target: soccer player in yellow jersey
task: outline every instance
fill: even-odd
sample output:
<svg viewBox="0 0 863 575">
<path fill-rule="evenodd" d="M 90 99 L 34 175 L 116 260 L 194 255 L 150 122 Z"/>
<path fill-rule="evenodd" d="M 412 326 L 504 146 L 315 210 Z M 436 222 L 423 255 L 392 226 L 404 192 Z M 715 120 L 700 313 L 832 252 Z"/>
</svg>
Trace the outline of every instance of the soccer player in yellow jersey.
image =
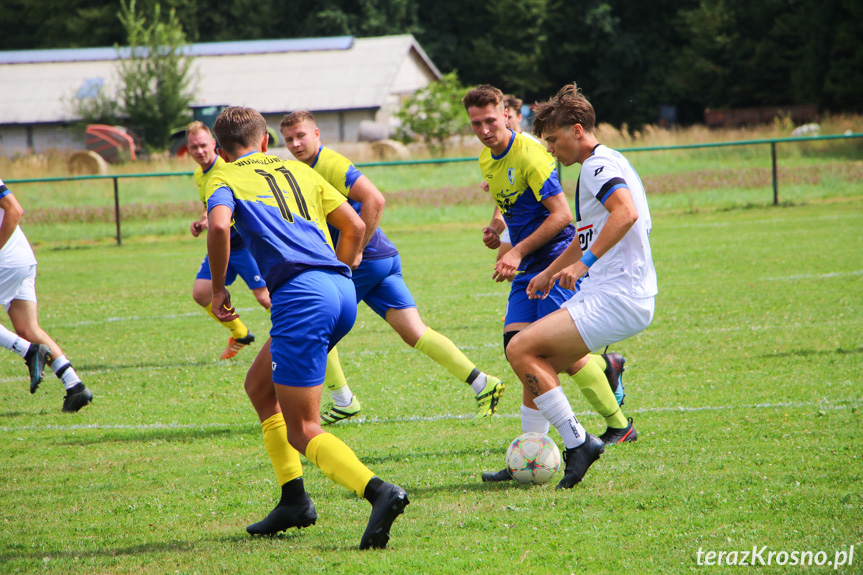
<svg viewBox="0 0 863 575">
<path fill-rule="evenodd" d="M 478 417 L 494 415 L 505 385 L 497 378 L 480 371 L 449 339 L 425 325 L 418 312 L 416 304 L 402 276 L 401 260 L 397 249 L 378 226 L 385 200 L 380 191 L 345 157 L 321 144 L 320 134 L 313 115 L 307 111 L 298 111 L 285 116 L 281 123 L 281 131 L 289 150 L 296 159 L 310 166 L 345 196 L 366 224 L 362 262 L 354 272 L 352 279 L 356 289 L 357 302 L 363 301 L 395 330 L 407 345 L 424 353 L 460 380 L 466 382 L 475 394 Z M 349 390 L 337 358 L 331 356 L 327 372 L 327 384 L 333 395 L 334 405 L 320 415 L 325 423 L 332 423 L 355 414 L 359 409 L 359 402 Z"/>
<path fill-rule="evenodd" d="M 195 238 L 207 229 L 207 217 L 205 191 L 210 175 L 225 162 L 215 152 L 215 140 L 206 125 L 198 120 L 189 124 L 186 129 L 187 147 L 189 154 L 198 165 L 194 173 L 194 178 L 199 191 L 199 197 L 204 206 L 203 216 L 191 224 L 190 231 Z M 270 304 L 269 292 L 254 260 L 238 234 L 232 233 L 232 250 L 228 270 L 227 285 L 231 285 L 238 274 L 242 277 L 262 307 L 269 310 Z M 234 356 L 243 348 L 254 341 L 255 337 L 239 318 L 226 322 L 219 322 L 231 331 L 231 335 L 226 348 L 222 354 L 220 359 L 228 359 Z M 211 311 L 211 296 L 212 290 L 209 263 L 206 256 L 196 277 L 193 287 L 193 298 L 214 320 L 219 321 Z"/>
<path fill-rule="evenodd" d="M 264 276 L 272 298 L 270 338 L 249 369 L 245 385 L 262 422 L 267 450 L 281 455 L 272 461 L 282 483 L 282 500 L 265 520 L 246 529 L 251 533 L 272 533 L 292 527 L 307 527 L 317 520 L 316 508 L 303 487 L 301 452 L 328 477 L 371 503 L 372 510 L 359 548 L 383 548 L 388 544 L 390 527 L 409 502 L 406 491 L 375 476 L 343 441 L 322 430 L 319 417 L 321 386 L 324 380 L 327 353 L 352 328 L 357 310 L 350 266 L 359 262 L 365 225 L 337 191 L 306 165 L 265 155 L 268 139 L 266 120 L 253 108 L 229 107 L 220 114 L 213 129 L 220 145 L 219 154 L 228 163 L 213 174 L 207 186 L 209 232 L 207 240 L 213 290 L 213 312 L 222 322 L 237 318 L 225 283 L 231 250 L 230 239 L 232 223 L 249 247 Z M 341 238 L 334 251 L 327 224 L 339 230 Z"/>
<path fill-rule="evenodd" d="M 532 278 L 546 268 L 569 246 L 576 234 L 570 210 L 560 186 L 554 160 L 541 145 L 518 134 L 506 127 L 507 114 L 502 92 L 493 86 L 481 85 L 466 94 L 463 100 L 473 132 L 485 146 L 479 158 L 480 167 L 496 205 L 490 225 L 483 229 L 483 241 L 489 248 L 496 249 L 500 243 L 500 233 L 505 227 L 509 229 L 513 247 L 498 260 L 493 277 L 497 281 L 513 280 L 504 323 L 504 351 L 517 333 L 541 318 L 559 309 L 573 294 L 557 284 L 541 299 L 534 298 L 526 290 Z M 622 367 L 619 354 L 588 356 L 568 369 L 585 397 L 610 428 L 629 428 L 625 441 L 634 441 L 636 436 L 632 423 L 625 418 L 612 388 L 616 382 L 619 388 Z M 521 419 L 523 431 L 549 432 L 549 419 L 525 388 L 523 392 Z M 482 481 L 505 481 L 511 479 L 507 469 L 492 473 L 483 473 Z"/>
</svg>

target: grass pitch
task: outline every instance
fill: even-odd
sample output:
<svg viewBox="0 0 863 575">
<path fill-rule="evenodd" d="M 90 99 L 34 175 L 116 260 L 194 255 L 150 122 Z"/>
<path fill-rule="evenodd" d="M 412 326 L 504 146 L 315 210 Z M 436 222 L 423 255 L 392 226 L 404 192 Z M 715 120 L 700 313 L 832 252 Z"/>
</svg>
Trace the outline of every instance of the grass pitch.
<svg viewBox="0 0 863 575">
<path fill-rule="evenodd" d="M 611 447 L 577 488 L 557 493 L 553 482 L 539 487 L 481 484 L 480 472 L 501 468 L 507 443 L 519 433 L 519 388 L 501 352 L 501 317 L 508 287 L 491 281 L 493 254 L 482 246 L 480 230 L 491 208 L 468 206 L 456 217 L 447 209 L 395 207 L 385 215 L 384 228 L 401 250 L 406 278 L 427 324 L 450 337 L 483 370 L 504 377 L 509 385 L 496 418 L 474 421 L 470 389 L 404 343 L 363 305 L 354 329 L 339 346 L 345 373 L 363 405 L 362 418 L 332 427 L 379 476 L 406 487 L 412 503 L 394 525 L 389 549 L 362 553 L 357 548 L 370 507 L 305 464 L 305 481 L 320 513 L 317 525 L 271 538 L 249 538 L 244 528 L 270 511 L 278 492 L 255 417 L 241 384 L 259 343 L 225 363 L 217 359 L 229 337 L 190 298 L 193 277 L 205 251 L 205 242 L 176 234 L 128 239 L 123 246 L 47 243 L 38 247 L 40 318 L 95 394 L 94 403 L 75 415 L 60 413 L 63 391 L 50 374 L 36 395 L 29 395 L 25 365 L 10 352 L 0 364 L 0 519 L 0 573 L 537 573 L 685 573 L 698 569 L 698 551 L 731 552 L 767 546 L 769 551 L 823 551 L 829 559 L 855 545 L 854 563 L 837 571 L 860 574 L 863 561 L 863 462 L 858 441 L 863 403 L 863 201 L 856 192 L 843 199 L 782 207 L 706 211 L 654 207 L 652 244 L 660 287 L 654 324 L 642 334 L 613 348 L 627 356 L 625 411 L 639 429 L 638 443 Z M 232 291 L 244 319 L 263 343 L 269 320 L 244 287 Z M 567 378 L 563 386 L 587 430 L 599 434 L 605 428 Z M 833 572 L 833 567 L 777 567 L 775 561 L 763 572 Z"/>
</svg>

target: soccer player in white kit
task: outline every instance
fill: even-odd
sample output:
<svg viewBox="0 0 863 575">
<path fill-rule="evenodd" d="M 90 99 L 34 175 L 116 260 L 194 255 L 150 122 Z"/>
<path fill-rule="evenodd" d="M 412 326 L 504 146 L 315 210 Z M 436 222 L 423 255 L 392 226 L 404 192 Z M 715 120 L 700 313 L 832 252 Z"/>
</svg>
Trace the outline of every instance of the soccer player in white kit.
<svg viewBox="0 0 863 575">
<path fill-rule="evenodd" d="M 625 157 L 599 143 L 594 135 L 595 117 L 594 109 L 573 83 L 563 88 L 552 98 L 535 108 L 534 133 L 543 137 L 551 154 L 565 166 L 581 163 L 582 167 L 576 189 L 575 216 L 578 239 L 528 284 L 527 291 L 530 298 L 544 298 L 555 284 L 574 291 L 578 280 L 583 278 L 577 293 L 558 310 L 540 319 L 516 335 L 507 349 L 508 357 L 525 390 L 545 417 L 560 433 L 565 445 L 565 472 L 557 488 L 569 488 L 581 481 L 590 466 L 604 451 L 604 441 L 586 432 L 575 416 L 561 388 L 557 374 L 577 362 L 586 362 L 590 352 L 634 336 L 647 328 L 653 318 L 657 281 L 648 239 L 651 229 L 651 220 L 644 190 L 639 177 Z M 609 429 L 606 434 L 626 431 Z"/>
<path fill-rule="evenodd" d="M 43 370 L 49 359 L 51 368 L 63 383 L 66 390 L 62 411 L 67 412 L 76 412 L 92 401 L 92 393 L 83 383 L 58 345 L 38 324 L 35 284 L 37 261 L 26 237 L 18 225 L 24 211 L 15 197 L 0 179 L 0 302 L 5 308 L 13 325 L 15 334 L 0 325 L 0 345 L 18 353 L 24 357 L 30 371 L 31 380 L 30 392 L 35 394 L 41 382 Z"/>
</svg>

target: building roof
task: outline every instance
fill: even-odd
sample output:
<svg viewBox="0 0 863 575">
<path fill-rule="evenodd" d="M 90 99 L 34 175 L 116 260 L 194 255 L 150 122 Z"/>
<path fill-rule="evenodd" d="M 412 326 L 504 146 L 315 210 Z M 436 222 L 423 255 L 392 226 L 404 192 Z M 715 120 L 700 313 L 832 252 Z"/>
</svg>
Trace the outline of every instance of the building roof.
<svg viewBox="0 0 863 575">
<path fill-rule="evenodd" d="M 204 43 L 189 45 L 188 52 L 193 58 L 195 104 L 248 105 L 263 113 L 281 113 L 301 109 L 316 111 L 337 110 L 378 109 L 393 95 L 411 93 L 442 76 L 411 34 L 373 38 L 344 37 Z M 78 119 L 74 111 L 74 100 L 81 96 L 91 95 L 102 85 L 110 94 L 117 84 L 117 61 L 129 54 L 128 48 L 86 48 L 64 50 L 0 51 L 0 124 L 28 124 L 66 122 Z"/>
</svg>

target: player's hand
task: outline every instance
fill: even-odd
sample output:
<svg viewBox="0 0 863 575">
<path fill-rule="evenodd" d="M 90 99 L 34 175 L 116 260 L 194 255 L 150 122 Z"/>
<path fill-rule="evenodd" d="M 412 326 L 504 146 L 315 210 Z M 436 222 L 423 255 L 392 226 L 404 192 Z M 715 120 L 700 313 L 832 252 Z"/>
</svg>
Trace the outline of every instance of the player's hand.
<svg viewBox="0 0 863 575">
<path fill-rule="evenodd" d="M 545 299 L 555 283 L 545 269 L 531 279 L 526 289 L 526 292 L 529 299 Z"/>
<path fill-rule="evenodd" d="M 490 190 L 489 186 L 487 181 L 484 180 L 480 185 L 481 189 L 486 192 L 489 192 Z"/>
<path fill-rule="evenodd" d="M 493 228 L 488 226 L 483 228 L 483 241 L 488 249 L 496 249 L 501 245 L 500 234 Z"/>
<path fill-rule="evenodd" d="M 498 282 L 502 282 L 506 280 L 513 280 L 522 260 L 516 249 L 512 249 L 503 255 L 497 263 L 495 267 L 495 271 L 493 275 L 493 279 Z"/>
<path fill-rule="evenodd" d="M 578 280 L 584 276 L 588 272 L 588 268 L 580 260 L 574 264 L 565 268 L 553 276 L 551 280 L 559 282 L 557 283 L 563 288 L 571 291 L 575 291 Z"/>
<path fill-rule="evenodd" d="M 350 268 L 352 271 L 357 269 L 361 263 L 363 255 L 362 251 L 360 251 L 354 261 L 350 266 Z"/>
<path fill-rule="evenodd" d="M 190 230 L 193 237 L 198 237 L 203 231 L 207 230 L 208 224 L 207 218 L 193 222 L 190 227 Z"/>
<path fill-rule="evenodd" d="M 227 288 L 223 292 L 215 294 L 212 297 L 211 308 L 214 315 L 222 322 L 230 321 L 238 318 L 240 316 L 235 313 L 235 309 L 232 307 L 230 294 Z"/>
</svg>

